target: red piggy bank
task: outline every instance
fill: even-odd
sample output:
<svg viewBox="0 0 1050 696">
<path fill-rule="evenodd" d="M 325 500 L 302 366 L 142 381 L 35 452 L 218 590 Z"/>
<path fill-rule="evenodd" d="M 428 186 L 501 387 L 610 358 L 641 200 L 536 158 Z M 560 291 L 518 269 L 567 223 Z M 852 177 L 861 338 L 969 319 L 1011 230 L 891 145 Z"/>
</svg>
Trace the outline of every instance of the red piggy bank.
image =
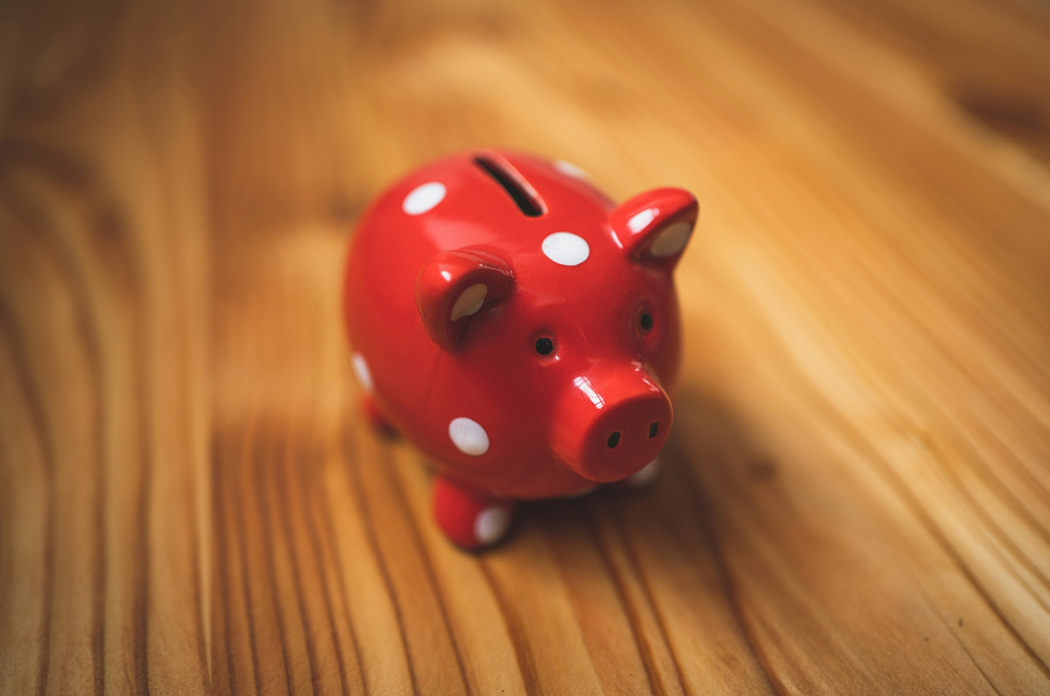
<svg viewBox="0 0 1050 696">
<path fill-rule="evenodd" d="M 481 151 L 451 156 L 415 171 L 381 195 L 363 217 L 351 245 L 345 281 L 345 317 L 353 349 L 352 364 L 365 394 L 364 408 L 375 423 L 395 428 L 428 455 L 438 467 L 432 502 L 436 521 L 448 538 L 467 549 L 493 545 L 507 533 L 516 500 L 579 495 L 603 483 L 650 477 L 672 426 L 671 395 L 678 381 L 681 347 L 679 310 L 672 273 L 691 235 L 699 211 L 696 199 L 683 189 L 663 188 L 643 193 L 618 206 L 586 180 L 584 173 L 571 165 L 518 154 Z"/>
</svg>

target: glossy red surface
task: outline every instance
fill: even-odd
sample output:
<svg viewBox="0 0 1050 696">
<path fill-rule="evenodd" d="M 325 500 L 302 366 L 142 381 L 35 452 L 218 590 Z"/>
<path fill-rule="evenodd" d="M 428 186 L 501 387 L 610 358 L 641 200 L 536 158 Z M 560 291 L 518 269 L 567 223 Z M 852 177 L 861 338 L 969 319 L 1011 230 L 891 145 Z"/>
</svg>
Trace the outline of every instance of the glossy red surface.
<svg viewBox="0 0 1050 696">
<path fill-rule="evenodd" d="M 656 189 L 617 206 L 587 181 L 550 162 L 525 155 L 484 151 L 460 154 L 422 167 L 383 193 L 363 217 L 353 239 L 346 273 L 345 314 L 357 370 L 379 413 L 433 460 L 444 481 L 494 497 L 525 499 L 569 495 L 634 474 L 657 455 L 672 427 L 671 397 L 677 384 L 680 358 L 680 322 L 672 272 L 699 212 L 693 195 L 678 189 Z M 460 427 L 458 447 L 450 433 L 451 422 L 468 418 L 479 426 Z M 536 350 L 539 339 L 549 339 L 551 351 L 545 355 Z"/>
</svg>

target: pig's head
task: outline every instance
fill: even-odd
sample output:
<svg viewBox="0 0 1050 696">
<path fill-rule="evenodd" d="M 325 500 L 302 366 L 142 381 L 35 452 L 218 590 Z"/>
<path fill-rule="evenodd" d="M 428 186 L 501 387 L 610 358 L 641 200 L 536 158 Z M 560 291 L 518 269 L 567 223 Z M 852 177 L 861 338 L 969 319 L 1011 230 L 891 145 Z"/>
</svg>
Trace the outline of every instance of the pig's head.
<svg viewBox="0 0 1050 696">
<path fill-rule="evenodd" d="M 486 439 L 508 455 L 541 451 L 578 476 L 593 482 L 618 481 L 638 471 L 659 453 L 672 427 L 670 392 L 676 387 L 680 357 L 680 326 L 673 271 L 690 238 L 699 211 L 695 197 L 682 189 L 664 188 L 649 191 L 616 206 L 584 180 L 539 160 L 486 153 L 480 161 L 487 186 L 499 185 L 508 215 L 493 220 L 484 201 L 462 234 L 464 245 L 435 254 L 420 272 L 415 286 L 418 311 L 430 335 L 446 352 L 441 369 L 448 383 L 468 383 L 485 394 L 474 399 L 476 408 L 486 410 Z"/>
</svg>

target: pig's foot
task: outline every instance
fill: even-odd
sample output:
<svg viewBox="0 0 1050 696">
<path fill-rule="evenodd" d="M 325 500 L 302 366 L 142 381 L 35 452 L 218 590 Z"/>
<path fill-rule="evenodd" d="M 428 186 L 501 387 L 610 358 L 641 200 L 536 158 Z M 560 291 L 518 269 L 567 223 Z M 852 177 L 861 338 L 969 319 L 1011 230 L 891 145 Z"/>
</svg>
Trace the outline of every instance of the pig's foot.
<svg viewBox="0 0 1050 696">
<path fill-rule="evenodd" d="M 503 539 L 509 529 L 513 516 L 515 504 L 512 500 L 494 497 L 452 482 L 440 475 L 435 479 L 433 490 L 433 512 L 438 525 L 451 541 L 465 549 L 478 549 L 493 545 Z"/>
<path fill-rule="evenodd" d="M 661 470 L 661 463 L 659 457 L 657 457 L 639 471 L 626 479 L 612 484 L 615 488 L 628 491 L 644 491 L 654 487 L 659 478 Z"/>
<path fill-rule="evenodd" d="M 398 435 L 397 429 L 389 422 L 379 409 L 375 402 L 373 397 L 369 394 L 364 394 L 361 399 L 361 411 L 373 429 L 387 437 L 396 438 Z"/>
</svg>

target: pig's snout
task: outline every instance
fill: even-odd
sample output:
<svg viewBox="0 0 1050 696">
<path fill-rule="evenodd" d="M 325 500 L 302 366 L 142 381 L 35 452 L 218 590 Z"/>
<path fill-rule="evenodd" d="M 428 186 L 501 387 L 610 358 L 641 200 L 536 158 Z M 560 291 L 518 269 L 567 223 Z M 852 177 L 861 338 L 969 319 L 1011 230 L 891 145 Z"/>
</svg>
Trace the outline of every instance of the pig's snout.
<svg viewBox="0 0 1050 696">
<path fill-rule="evenodd" d="M 657 456 L 667 439 L 672 423 L 672 408 L 668 396 L 646 370 L 632 366 L 608 366 L 577 377 L 563 394 L 555 410 L 552 428 L 552 450 L 567 467 L 582 477 L 595 482 L 609 482 L 623 479 L 635 473 Z"/>
</svg>

